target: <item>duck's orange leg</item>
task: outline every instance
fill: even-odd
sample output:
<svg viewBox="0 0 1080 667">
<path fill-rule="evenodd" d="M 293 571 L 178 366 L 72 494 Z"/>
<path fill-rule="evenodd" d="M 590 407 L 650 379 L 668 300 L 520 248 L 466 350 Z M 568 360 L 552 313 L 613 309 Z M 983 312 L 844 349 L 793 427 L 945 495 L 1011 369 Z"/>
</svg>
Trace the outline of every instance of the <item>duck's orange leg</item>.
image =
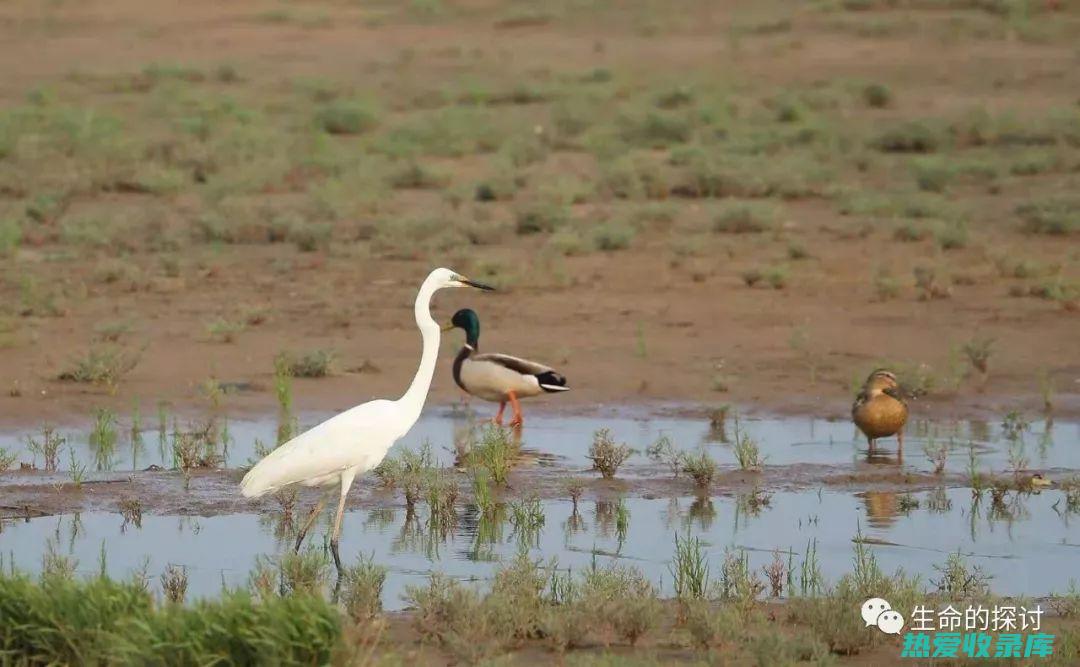
<svg viewBox="0 0 1080 667">
<path fill-rule="evenodd" d="M 523 425 L 523 419 L 519 403 L 515 393 L 514 391 L 508 392 L 508 398 L 512 406 L 514 414 L 513 418 L 510 423 L 511 426 L 516 427 Z"/>
<path fill-rule="evenodd" d="M 503 413 L 505 409 L 506 403 L 504 400 L 500 405 L 499 409 L 496 415 L 491 422 L 501 427 L 502 425 L 502 421 Z"/>
</svg>

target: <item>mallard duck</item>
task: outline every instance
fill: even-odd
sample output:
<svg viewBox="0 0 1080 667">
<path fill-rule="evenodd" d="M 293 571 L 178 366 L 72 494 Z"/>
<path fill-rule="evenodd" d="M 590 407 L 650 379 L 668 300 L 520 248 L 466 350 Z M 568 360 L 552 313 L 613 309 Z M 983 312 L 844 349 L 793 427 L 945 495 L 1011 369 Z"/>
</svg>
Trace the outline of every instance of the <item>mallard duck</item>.
<svg viewBox="0 0 1080 667">
<path fill-rule="evenodd" d="M 1053 481 L 1044 477 L 1042 473 L 1035 473 L 1030 475 L 1020 477 L 1017 481 L 1017 485 L 1019 489 L 1037 490 L 1050 487 L 1054 485 Z"/>
<path fill-rule="evenodd" d="M 900 452 L 903 446 L 903 430 L 908 417 L 908 409 L 894 374 L 886 369 L 879 369 L 871 373 L 857 397 L 852 407 L 852 417 L 854 422 L 866 436 L 870 447 L 873 448 L 877 439 L 896 435 Z"/>
<path fill-rule="evenodd" d="M 450 323 L 443 327 L 444 332 L 459 327 L 465 332 L 466 340 L 453 362 L 453 377 L 457 385 L 473 396 L 500 404 L 498 412 L 492 421 L 502 426 L 502 417 L 507 401 L 511 404 L 514 413 L 510 426 L 521 426 L 523 420 L 518 399 L 541 394 L 567 391 L 566 378 L 549 367 L 539 363 L 517 357 L 497 353 L 478 354 L 480 326 L 478 315 L 472 309 L 462 309 L 455 313 Z"/>
</svg>

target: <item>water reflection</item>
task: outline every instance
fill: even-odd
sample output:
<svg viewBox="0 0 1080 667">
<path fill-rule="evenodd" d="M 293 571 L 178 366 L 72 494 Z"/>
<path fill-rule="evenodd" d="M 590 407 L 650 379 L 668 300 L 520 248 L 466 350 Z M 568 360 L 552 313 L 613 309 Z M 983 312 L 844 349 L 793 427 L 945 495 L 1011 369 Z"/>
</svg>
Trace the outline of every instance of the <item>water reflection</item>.
<svg viewBox="0 0 1080 667">
<path fill-rule="evenodd" d="M 266 454 L 280 438 L 311 426 L 330 415 L 322 413 L 257 420 L 229 420 L 223 414 L 188 420 L 171 415 L 164 407 L 157 425 L 157 448 L 146 443 L 154 429 L 143 428 L 136 412 L 129 418 L 98 415 L 89 430 L 65 429 L 56 435 L 65 438 L 56 464 L 69 471 L 73 461 L 90 469 L 141 470 L 153 465 L 168 468 L 203 465 L 244 466 Z M 915 420 L 909 425 L 907 456 L 901 457 L 894 440 L 885 440 L 871 452 L 850 422 L 791 417 L 740 417 L 740 428 L 754 438 L 770 465 L 814 464 L 845 465 L 853 462 L 931 470 L 935 467 L 923 450 L 926 442 L 954 442 L 946 458 L 947 471 L 963 471 L 969 444 L 993 467 L 1008 467 L 1010 442 L 1005 425 L 983 421 L 959 422 Z M 540 465 L 590 466 L 586 455 L 595 430 L 609 428 L 614 439 L 642 451 L 662 437 L 668 438 L 676 450 L 692 452 L 704 447 L 723 469 L 736 467 L 735 457 L 730 443 L 734 414 L 723 410 L 709 417 L 691 418 L 631 410 L 599 410 L 592 414 L 578 415 L 532 413 L 527 428 L 512 435 L 520 444 L 523 462 Z M 414 449 L 429 441 L 440 464 L 447 466 L 460 464 L 481 423 L 470 410 L 454 407 L 429 409 L 398 446 Z M 1054 446 L 1080 438 L 1080 422 L 1054 422 L 1033 420 L 1024 431 L 1025 454 L 1044 468 L 1080 469 L 1080 448 Z M 20 463 L 43 465 L 42 455 L 29 449 L 28 440 L 41 441 L 41 429 L 0 433 L 0 446 L 18 454 Z M 648 469 L 649 459 L 642 455 L 631 458 L 623 469 L 628 476 Z"/>
<path fill-rule="evenodd" d="M 456 577 L 487 578 L 497 564 L 523 551 L 533 558 L 557 558 L 561 568 L 589 568 L 594 558 L 633 560 L 653 581 L 668 581 L 674 534 L 688 531 L 703 538 L 711 563 L 719 567 L 725 551 L 745 553 L 756 572 L 768 566 L 772 551 L 792 552 L 797 563 L 811 547 L 824 577 L 831 582 L 850 569 L 852 537 L 861 529 L 881 566 L 888 571 L 900 567 L 927 576 L 956 549 L 997 578 L 991 583 L 996 593 L 1040 595 L 1065 588 L 1075 563 L 1076 549 L 1071 520 L 1080 504 L 1069 505 L 1066 491 L 972 493 L 970 489 L 938 489 L 916 494 L 765 491 L 748 492 L 738 497 L 699 497 L 600 499 L 576 507 L 572 501 L 498 503 L 482 508 L 474 504 L 461 505 L 450 522 L 435 518 L 425 502 L 410 511 L 390 507 L 348 512 L 345 520 L 356 528 L 346 532 L 341 549 L 348 560 L 361 553 L 390 568 L 385 601 L 389 609 L 401 608 L 400 591 L 436 570 Z M 191 597 L 216 595 L 223 585 L 245 585 L 259 558 L 291 553 L 295 523 L 251 515 L 195 517 L 142 516 L 140 525 L 117 513 L 86 512 L 74 515 L 6 521 L 0 534 L 0 551 L 7 563 L 34 572 L 46 567 L 70 567 L 89 576 L 99 571 L 104 546 L 106 570 L 117 577 L 148 576 L 152 587 L 171 563 L 188 572 Z M 325 549 L 328 526 L 324 520 L 313 532 L 310 549 Z"/>
</svg>

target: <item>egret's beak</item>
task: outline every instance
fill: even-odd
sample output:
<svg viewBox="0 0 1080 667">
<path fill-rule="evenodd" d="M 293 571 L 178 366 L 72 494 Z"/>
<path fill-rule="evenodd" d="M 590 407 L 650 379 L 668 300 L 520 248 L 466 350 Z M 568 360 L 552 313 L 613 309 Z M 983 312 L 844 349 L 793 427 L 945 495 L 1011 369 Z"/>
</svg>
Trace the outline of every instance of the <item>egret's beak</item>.
<svg viewBox="0 0 1080 667">
<path fill-rule="evenodd" d="M 440 327 L 442 332 L 446 332 L 450 331 L 455 328 L 455 325 L 451 322 L 444 324 Z"/>
<path fill-rule="evenodd" d="M 463 277 L 461 277 L 457 280 L 463 285 L 473 287 L 481 290 L 488 291 L 495 291 L 495 288 L 488 285 L 473 281 L 470 280 Z"/>
</svg>

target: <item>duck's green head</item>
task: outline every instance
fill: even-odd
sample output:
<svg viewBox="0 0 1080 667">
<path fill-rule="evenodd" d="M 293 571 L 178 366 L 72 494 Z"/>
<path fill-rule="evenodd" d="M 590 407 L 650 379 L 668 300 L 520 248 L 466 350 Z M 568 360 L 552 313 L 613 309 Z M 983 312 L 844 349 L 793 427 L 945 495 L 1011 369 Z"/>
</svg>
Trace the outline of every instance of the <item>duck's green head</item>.
<svg viewBox="0 0 1080 667">
<path fill-rule="evenodd" d="M 461 328 L 466 333 L 466 343 L 475 349 L 478 347 L 478 342 L 480 330 L 480 325 L 478 315 L 471 309 L 466 308 L 458 311 L 453 315 L 449 324 L 442 328 L 446 331 L 455 328 Z"/>
</svg>

